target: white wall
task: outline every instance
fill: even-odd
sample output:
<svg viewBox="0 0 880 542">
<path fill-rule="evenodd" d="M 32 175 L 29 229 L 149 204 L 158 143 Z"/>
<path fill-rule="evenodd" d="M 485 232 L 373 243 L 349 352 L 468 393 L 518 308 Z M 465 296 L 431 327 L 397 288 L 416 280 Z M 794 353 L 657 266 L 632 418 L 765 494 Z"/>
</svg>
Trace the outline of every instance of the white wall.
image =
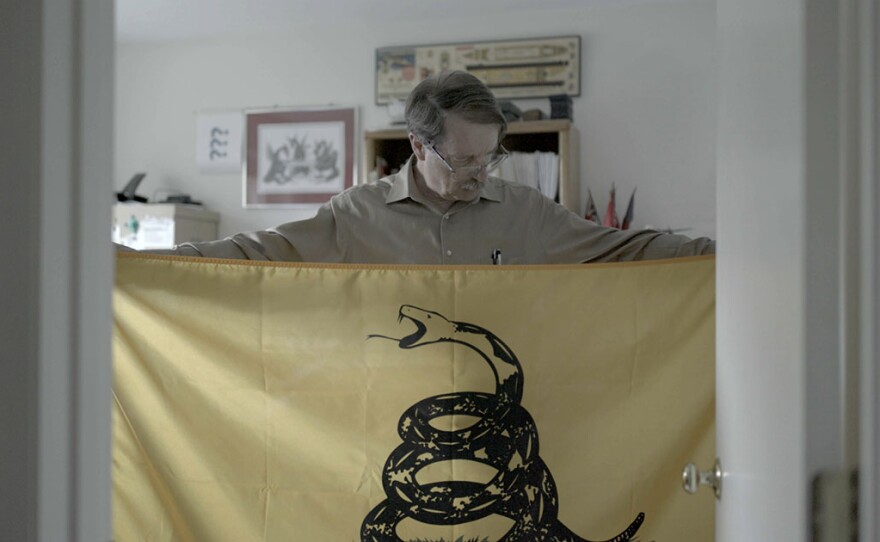
<svg viewBox="0 0 880 542">
<path fill-rule="evenodd" d="M 291 22 L 289 33 L 172 43 L 120 43 L 117 52 L 116 156 L 115 183 L 120 188 L 137 170 L 149 173 L 138 192 L 150 196 L 169 189 L 187 192 L 221 214 L 220 235 L 262 228 L 311 215 L 314 211 L 241 209 L 241 175 L 200 175 L 195 166 L 195 113 L 202 109 L 321 105 L 333 103 L 359 106 L 361 130 L 387 126 L 385 110 L 375 105 L 373 64 L 376 47 L 579 34 L 582 38 L 582 95 L 574 99 L 574 121 L 581 134 L 580 172 L 583 200 L 589 187 L 603 212 L 612 182 L 618 187 L 618 213 L 622 213 L 630 192 L 637 187 L 635 225 L 692 229 L 687 234 L 715 236 L 715 130 L 716 126 L 715 3 L 708 0 L 595 4 L 575 10 L 542 10 L 538 2 L 533 12 L 504 12 L 482 15 L 445 13 L 439 2 L 436 19 L 377 28 L 370 24 L 341 23 L 331 26 Z M 517 102 L 524 109 L 538 107 L 549 113 L 548 99 Z"/>
</svg>

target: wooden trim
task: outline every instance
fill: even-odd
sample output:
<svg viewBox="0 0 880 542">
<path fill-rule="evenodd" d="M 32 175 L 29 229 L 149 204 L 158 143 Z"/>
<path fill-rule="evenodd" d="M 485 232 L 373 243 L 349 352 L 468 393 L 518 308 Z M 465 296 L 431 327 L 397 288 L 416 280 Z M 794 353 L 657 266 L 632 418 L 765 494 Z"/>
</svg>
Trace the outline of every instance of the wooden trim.
<svg viewBox="0 0 880 542">
<path fill-rule="evenodd" d="M 551 120 L 523 121 L 512 122 L 508 124 L 508 134 L 540 133 L 565 132 L 572 130 L 573 124 L 568 119 L 549 119 Z"/>
<path fill-rule="evenodd" d="M 42 0 L 43 56 L 32 60 L 42 63 L 44 77 L 39 99 L 43 114 L 41 134 L 40 214 L 33 218 L 40 236 L 37 266 L 39 324 L 37 453 L 37 531 L 31 540 L 64 540 L 70 542 L 111 541 L 111 438 L 112 372 L 111 353 L 113 261 L 109 233 L 113 171 L 114 15 L 113 0 Z"/>
<path fill-rule="evenodd" d="M 859 454 L 859 541 L 876 541 L 880 536 L 880 441 L 880 369 L 877 362 L 880 357 L 880 337 L 877 332 L 880 321 L 880 249 L 880 198 L 878 158 L 880 154 L 880 120 L 877 116 L 880 102 L 880 14 L 877 0 L 860 0 L 858 5 L 859 61 L 859 117 L 862 121 L 859 134 L 860 166 L 860 210 L 860 243 L 859 298 L 861 302 L 859 318 L 860 357 L 859 372 L 860 387 Z"/>
<path fill-rule="evenodd" d="M 563 132 L 567 132 L 572 130 L 573 126 L 572 122 L 566 119 L 551 119 L 549 120 L 527 121 L 517 121 L 509 123 L 507 133 L 512 134 L 544 133 Z M 365 140 L 373 140 L 404 139 L 408 137 L 408 131 L 404 128 L 388 128 L 376 130 L 365 131 L 364 136 Z"/>
</svg>

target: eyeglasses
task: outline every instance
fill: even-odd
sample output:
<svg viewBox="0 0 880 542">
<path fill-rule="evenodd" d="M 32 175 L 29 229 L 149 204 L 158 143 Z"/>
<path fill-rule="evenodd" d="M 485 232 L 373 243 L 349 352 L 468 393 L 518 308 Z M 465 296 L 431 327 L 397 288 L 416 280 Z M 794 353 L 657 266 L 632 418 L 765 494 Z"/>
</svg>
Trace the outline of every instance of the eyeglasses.
<svg viewBox="0 0 880 542">
<path fill-rule="evenodd" d="M 510 154 L 503 146 L 499 145 L 498 150 L 488 155 L 485 163 L 478 165 L 470 165 L 453 167 L 435 148 L 433 144 L 426 144 L 426 147 L 433 152 L 453 175 L 469 178 L 477 175 L 485 168 L 488 172 L 499 166 Z"/>
</svg>

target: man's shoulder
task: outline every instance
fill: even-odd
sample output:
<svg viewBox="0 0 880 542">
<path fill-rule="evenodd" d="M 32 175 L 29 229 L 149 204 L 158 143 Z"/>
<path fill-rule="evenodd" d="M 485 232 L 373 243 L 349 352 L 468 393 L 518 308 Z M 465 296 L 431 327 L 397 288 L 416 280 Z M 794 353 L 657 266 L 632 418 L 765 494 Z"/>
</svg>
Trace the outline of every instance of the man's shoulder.
<svg viewBox="0 0 880 542">
<path fill-rule="evenodd" d="M 341 205 L 346 205 L 355 204 L 362 202 L 384 201 L 391 188 L 391 183 L 385 179 L 374 182 L 355 185 L 334 196 L 331 200 L 334 204 Z"/>
<path fill-rule="evenodd" d="M 390 189 L 392 185 L 388 178 L 384 178 L 379 180 L 367 183 L 358 184 L 349 188 L 342 193 L 352 195 L 359 195 L 386 194 Z"/>
<path fill-rule="evenodd" d="M 489 194 L 496 194 L 501 201 L 520 202 L 529 202 L 533 204 L 554 203 L 553 200 L 545 196 L 536 188 L 512 181 L 508 181 L 498 177 L 489 177 L 486 182 Z"/>
</svg>

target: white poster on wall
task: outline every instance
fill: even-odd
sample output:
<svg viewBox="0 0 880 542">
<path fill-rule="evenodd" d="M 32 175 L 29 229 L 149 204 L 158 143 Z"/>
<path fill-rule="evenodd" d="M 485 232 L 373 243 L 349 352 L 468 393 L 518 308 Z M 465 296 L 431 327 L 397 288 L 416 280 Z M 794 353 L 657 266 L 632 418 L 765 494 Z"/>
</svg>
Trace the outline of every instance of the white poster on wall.
<svg viewBox="0 0 880 542">
<path fill-rule="evenodd" d="M 242 149 L 243 115 L 241 111 L 204 112 L 197 113 L 196 161 L 200 173 L 240 173 L 242 168 Z"/>
</svg>

